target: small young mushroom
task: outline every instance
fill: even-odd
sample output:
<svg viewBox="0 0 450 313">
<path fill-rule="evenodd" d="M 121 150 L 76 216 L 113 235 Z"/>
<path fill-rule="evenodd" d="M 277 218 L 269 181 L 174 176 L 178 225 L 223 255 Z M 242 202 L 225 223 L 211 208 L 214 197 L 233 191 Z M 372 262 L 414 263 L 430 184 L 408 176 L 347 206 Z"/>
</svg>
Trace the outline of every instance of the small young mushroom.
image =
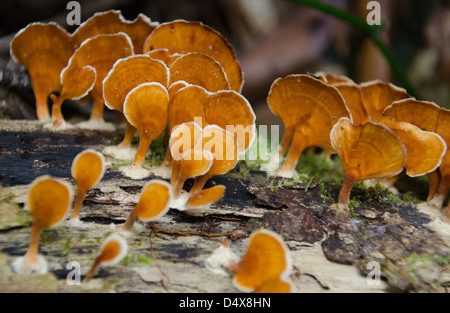
<svg viewBox="0 0 450 313">
<path fill-rule="evenodd" d="M 188 199 L 186 204 L 187 208 L 191 209 L 196 208 L 200 208 L 219 201 L 224 197 L 226 188 L 224 185 L 217 185 L 212 187 L 198 191 L 190 195 Z"/>
<path fill-rule="evenodd" d="M 45 121 L 50 120 L 50 116 L 47 103 L 48 97 L 52 92 L 61 92 L 60 74 L 75 50 L 73 41 L 69 33 L 61 27 L 54 23 L 42 24 L 44 23 L 33 23 L 18 32 L 12 40 L 10 46 L 10 52 L 12 59 L 21 64 L 26 68 L 30 76 L 31 84 L 36 100 L 36 110 L 37 116 L 40 121 Z"/>
<path fill-rule="evenodd" d="M 448 147 L 450 144 L 450 110 L 445 109 L 440 107 L 434 103 L 425 101 L 421 101 L 413 99 L 405 99 L 393 103 L 383 111 L 383 116 L 398 122 L 406 122 L 414 125 L 425 131 L 436 133 L 443 139 Z M 438 169 L 427 174 L 430 184 L 427 202 L 433 206 L 440 208 L 444 201 L 450 188 L 450 154 L 447 150 Z"/>
<path fill-rule="evenodd" d="M 57 96 L 51 93 L 50 97 L 53 101 L 52 110 L 52 122 L 50 126 L 53 130 L 60 129 L 65 129 L 67 125 L 62 114 L 61 108 L 63 101 L 67 99 L 78 100 L 84 97 L 91 91 L 95 83 L 97 75 L 95 69 L 91 66 L 88 65 L 81 68 L 72 68 L 68 67 L 64 68 L 61 74 L 61 81 L 62 89 L 61 93 Z"/>
<path fill-rule="evenodd" d="M 280 281 L 286 281 L 291 273 L 292 267 L 292 262 L 289 250 L 280 236 L 272 231 L 262 229 L 251 233 L 250 240 L 246 253 L 237 264 L 234 270 L 235 272 L 232 282 L 235 287 L 241 291 L 246 292 L 252 292 L 261 290 L 284 292 L 286 289 Z"/>
<path fill-rule="evenodd" d="M 216 125 L 208 125 L 203 129 L 202 134 L 198 141 L 194 144 L 194 149 L 203 149 L 211 152 L 213 156 L 213 162 L 210 169 L 205 173 L 194 178 L 194 184 L 190 191 L 191 195 L 201 190 L 209 178 L 216 175 L 222 175 L 232 170 L 238 162 L 238 158 L 239 146 L 233 134 Z"/>
<path fill-rule="evenodd" d="M 123 110 L 125 99 L 129 92 L 134 88 L 143 83 L 153 82 L 157 82 L 167 88 L 169 80 L 169 72 L 165 64 L 160 61 L 154 60 L 145 55 L 134 55 L 126 58 L 119 59 L 114 65 L 103 82 L 103 96 L 105 101 L 105 105 L 111 110 L 115 110 L 123 114 Z M 131 142 L 136 130 L 127 120 L 125 135 L 123 141 L 117 146 L 106 147 L 104 153 L 119 159 L 132 160 L 136 152 L 131 146 Z"/>
<path fill-rule="evenodd" d="M 79 220 L 79 213 L 87 191 L 92 188 L 103 178 L 105 171 L 105 163 L 104 156 L 100 153 L 91 149 L 87 149 L 77 154 L 72 163 L 71 173 L 77 184 L 77 191 L 74 204 L 74 208 L 70 220 L 76 224 Z"/>
<path fill-rule="evenodd" d="M 133 55 L 133 46 L 129 37 L 124 33 L 121 32 L 116 34 L 102 34 L 88 39 L 83 42 L 70 59 L 67 68 L 82 68 L 87 65 L 92 66 L 96 71 L 97 76 L 95 83 L 90 92 L 94 102 L 91 114 L 90 120 L 79 124 L 78 127 L 92 128 L 107 127 L 103 118 L 104 103 L 102 82 L 117 60 L 123 58 Z"/>
<path fill-rule="evenodd" d="M 128 251 L 128 245 L 125 239 L 117 234 L 110 235 L 104 240 L 100 249 L 101 251 L 94 261 L 87 273 L 82 283 L 87 283 L 94 277 L 95 271 L 99 265 L 113 265 L 118 263 L 127 255 Z"/>
<path fill-rule="evenodd" d="M 134 21 L 128 21 L 124 18 L 119 10 L 110 10 L 108 11 L 96 13 L 91 17 L 85 21 L 73 32 L 72 36 L 78 48 L 85 40 L 101 34 L 115 34 L 119 32 L 124 32 L 129 36 L 132 42 L 135 53 L 143 53 L 143 47 L 145 40 L 158 24 L 157 22 L 152 22 L 148 17 L 141 13 L 137 17 Z"/>
<path fill-rule="evenodd" d="M 221 65 L 214 59 L 206 54 L 198 53 L 188 53 L 177 58 L 170 66 L 170 85 L 178 81 L 184 81 L 190 84 L 200 86 L 211 92 L 215 92 L 221 90 L 229 90 L 230 88 L 226 75 Z"/>
<path fill-rule="evenodd" d="M 330 134 L 331 142 L 341 161 L 344 171 L 344 178 L 343 185 L 340 191 L 338 203 L 332 207 L 337 208 L 344 211 L 345 215 L 349 213 L 348 205 L 350 193 L 355 183 L 361 180 L 373 178 L 386 178 L 398 175 L 404 168 L 406 156 L 406 149 L 398 137 L 385 125 L 368 122 L 364 124 L 355 125 L 349 119 L 344 117 L 334 126 Z"/>
<path fill-rule="evenodd" d="M 65 219 L 69 212 L 72 204 L 72 200 L 73 196 L 70 184 L 58 178 L 54 178 L 48 175 L 44 175 L 35 179 L 30 185 L 26 201 L 26 207 L 31 213 L 33 220 L 30 243 L 29 248 L 25 256 L 17 259 L 12 263 L 12 267 L 17 273 L 28 274 L 34 272 L 42 274 L 47 272 L 47 264 L 44 258 L 38 254 L 39 241 L 41 232 L 45 227 L 54 227 Z"/>
<path fill-rule="evenodd" d="M 129 92 L 125 99 L 124 106 L 124 114 L 129 123 L 138 130 L 140 136 L 139 143 L 139 147 L 134 159 L 134 162 L 131 168 L 126 170 L 125 174 L 133 178 L 138 179 L 143 178 L 148 176 L 148 171 L 142 168 L 146 153 L 152 141 L 162 134 L 166 127 L 168 116 L 168 106 L 169 98 L 167 90 L 164 86 L 156 82 L 142 84 L 136 87 Z"/>
<path fill-rule="evenodd" d="M 362 102 L 365 109 L 371 121 L 376 121 L 382 114 L 383 110 L 394 102 L 405 99 L 410 98 L 407 92 L 403 89 L 395 86 L 395 85 L 377 80 L 373 81 L 367 82 L 360 84 L 361 92 Z"/>
<path fill-rule="evenodd" d="M 222 35 L 213 29 L 199 22 L 190 22 L 183 20 L 176 20 L 171 22 L 163 23 L 156 27 L 146 40 L 144 44 L 144 53 L 156 49 L 167 49 L 170 54 L 186 54 L 192 52 L 202 53 L 208 55 L 218 61 L 223 68 L 225 72 L 231 89 L 241 93 L 243 85 L 243 74 L 239 63 L 236 58 L 233 48 Z"/>
<path fill-rule="evenodd" d="M 351 119 L 351 115 L 342 96 L 336 88 L 328 85 L 323 82 L 308 75 L 289 75 L 289 76 L 275 80 L 271 87 L 267 100 L 269 107 L 273 113 L 281 119 L 285 128 L 284 135 L 279 148 L 279 159 L 283 158 L 284 154 L 288 151 L 287 156 L 281 169 L 274 174 L 278 176 L 292 177 L 299 158 L 303 150 L 310 146 L 317 146 L 322 148 L 327 151 L 334 152 L 329 136 L 331 129 L 341 117 L 347 117 Z"/>
<path fill-rule="evenodd" d="M 169 204 L 172 197 L 171 186 L 165 181 L 154 179 L 145 184 L 141 191 L 140 200 L 133 209 L 124 224 L 119 226 L 125 230 L 130 231 L 135 223 L 136 219 L 146 222 L 150 221 L 154 221 L 160 218 L 169 211 Z"/>
</svg>

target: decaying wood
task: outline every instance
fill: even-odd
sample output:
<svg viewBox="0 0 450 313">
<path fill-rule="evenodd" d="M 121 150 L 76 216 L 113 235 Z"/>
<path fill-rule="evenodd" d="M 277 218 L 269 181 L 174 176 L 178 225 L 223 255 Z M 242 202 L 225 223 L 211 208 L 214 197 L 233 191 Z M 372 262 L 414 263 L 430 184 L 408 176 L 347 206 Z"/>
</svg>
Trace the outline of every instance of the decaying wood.
<svg viewBox="0 0 450 313">
<path fill-rule="evenodd" d="M 263 172 L 250 172 L 249 176 L 242 176 L 237 172 L 214 178 L 208 184 L 223 184 L 227 186 L 226 196 L 220 202 L 211 206 L 211 211 L 204 215 L 194 216 L 172 209 L 161 219 L 153 223 L 141 223 L 143 232 L 122 233 L 129 245 L 128 257 L 118 265 L 100 267 L 91 281 L 78 286 L 68 284 L 67 277 L 73 268 L 67 268 L 68 262 L 75 261 L 81 265 L 81 280 L 97 255 L 103 238 L 115 231 L 114 226 L 124 222 L 138 200 L 140 189 L 147 180 L 132 180 L 125 177 L 116 169 L 119 162 L 107 157 L 107 168 L 105 176 L 98 186 L 89 191 L 80 213 L 82 225 L 72 226 L 65 222 L 56 227 L 45 230 L 42 236 L 39 251 L 48 261 L 49 273 L 45 275 L 18 275 L 12 271 L 10 264 L 14 259 L 25 254 L 29 243 L 31 217 L 23 208 L 29 183 L 36 177 L 45 174 L 61 177 L 75 184 L 70 175 L 70 167 L 74 156 L 83 149 L 92 148 L 101 151 L 104 146 L 120 142 L 122 131 L 103 133 L 70 129 L 63 132 L 51 132 L 35 121 L 11 121 L 1 120 L 0 125 L 1 144 L 0 155 L 1 180 L 3 187 L 0 191 L 0 291 L 111 292 L 238 292 L 231 283 L 231 277 L 214 274 L 205 267 L 205 260 L 228 238 L 230 249 L 240 257 L 245 253 L 250 232 L 260 227 L 271 229 L 282 236 L 290 248 L 294 269 L 291 277 L 297 292 L 376 292 L 399 291 L 444 292 L 450 281 L 449 262 L 450 227 L 438 219 L 437 213 L 417 206 L 413 203 L 389 199 L 373 194 L 369 202 L 366 195 L 355 193 L 362 203 L 354 209 L 355 216 L 341 216 L 327 209 L 338 195 L 339 187 L 309 182 L 284 183 L 277 178 L 268 178 Z M 366 264 L 375 260 L 381 267 L 381 282 L 377 285 L 368 284 L 366 277 L 370 270 Z"/>
</svg>

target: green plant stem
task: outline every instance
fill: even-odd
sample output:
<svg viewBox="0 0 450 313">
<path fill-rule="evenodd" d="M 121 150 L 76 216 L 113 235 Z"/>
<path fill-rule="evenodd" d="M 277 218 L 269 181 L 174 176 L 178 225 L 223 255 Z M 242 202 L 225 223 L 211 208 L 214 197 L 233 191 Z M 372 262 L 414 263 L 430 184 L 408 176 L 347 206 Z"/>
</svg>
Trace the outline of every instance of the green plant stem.
<svg viewBox="0 0 450 313">
<path fill-rule="evenodd" d="M 377 25 L 371 26 L 364 20 L 350 13 L 323 2 L 316 0 L 290 0 L 290 1 L 310 7 L 321 11 L 348 23 L 361 31 L 372 40 L 382 53 L 390 65 L 397 78 L 411 96 L 420 99 L 417 92 L 411 83 L 395 57 L 385 42 L 380 38 L 380 31 L 384 29 L 383 25 Z"/>
</svg>

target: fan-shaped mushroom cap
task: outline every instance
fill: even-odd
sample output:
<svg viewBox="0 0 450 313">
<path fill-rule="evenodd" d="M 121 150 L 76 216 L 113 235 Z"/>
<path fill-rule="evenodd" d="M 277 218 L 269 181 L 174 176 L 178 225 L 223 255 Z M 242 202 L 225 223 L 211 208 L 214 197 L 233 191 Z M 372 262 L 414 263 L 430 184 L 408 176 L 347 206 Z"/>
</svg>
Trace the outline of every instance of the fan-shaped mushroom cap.
<svg viewBox="0 0 450 313">
<path fill-rule="evenodd" d="M 327 73 L 323 72 L 318 72 L 312 75 L 312 76 L 319 79 L 325 83 L 329 85 L 334 85 L 342 83 L 347 83 L 354 84 L 353 80 L 348 77 L 344 75 Z"/>
<path fill-rule="evenodd" d="M 168 108 L 168 118 L 169 130 L 173 130 L 177 126 L 188 122 L 195 121 L 202 129 L 207 125 L 205 115 L 204 105 L 207 101 L 209 94 L 205 89 L 199 86 L 189 85 L 180 89 L 171 99 Z"/>
<path fill-rule="evenodd" d="M 330 134 L 331 142 L 341 161 L 344 171 L 344 183 L 339 196 L 339 204 L 347 206 L 351 189 L 357 181 L 372 178 L 383 178 L 395 176 L 402 171 L 405 164 L 406 154 L 406 149 L 399 139 L 389 128 L 384 125 L 371 122 L 359 125 L 355 125 L 347 118 L 342 118 L 333 128 Z"/>
<path fill-rule="evenodd" d="M 176 81 L 169 86 L 168 90 L 169 94 L 169 98 L 170 100 L 174 97 L 177 92 L 183 88 L 188 86 L 189 85 L 187 82 L 183 81 Z"/>
<path fill-rule="evenodd" d="M 383 116 L 396 121 L 410 123 L 418 127 L 423 130 L 436 133 L 444 140 L 448 147 L 450 143 L 450 111 L 440 107 L 434 103 L 412 99 L 404 99 L 406 100 L 397 101 L 393 103 L 383 111 Z M 430 184 L 429 201 L 433 200 L 433 205 L 441 206 L 445 198 L 450 187 L 450 154 L 446 152 L 439 168 L 439 175 L 429 173 Z M 435 196 L 436 189 L 438 189 L 438 195 Z"/>
<path fill-rule="evenodd" d="M 63 180 L 46 175 L 37 178 L 31 183 L 26 202 L 26 207 L 30 212 L 33 217 L 33 224 L 39 225 L 41 228 L 55 226 L 64 220 L 68 214 L 72 206 L 73 193 L 70 184 Z"/>
<path fill-rule="evenodd" d="M 94 100 L 94 106 L 91 113 L 91 120 L 103 120 L 102 116 L 104 103 L 103 94 L 103 81 L 115 63 L 118 59 L 125 58 L 133 54 L 133 47 L 130 38 L 124 33 L 111 34 L 113 35 L 102 34 L 84 41 L 78 49 L 74 53 L 69 61 L 68 68 L 81 68 L 87 65 L 91 66 L 96 70 L 97 76 L 95 83 L 90 93 Z"/>
<path fill-rule="evenodd" d="M 54 178 L 48 175 L 44 175 L 35 179 L 30 185 L 26 201 L 26 207 L 30 212 L 33 218 L 33 222 L 29 248 L 24 257 L 17 258 L 12 264 L 13 269 L 18 273 L 28 274 L 35 272 L 43 274 L 47 272 L 47 264 L 44 258 L 38 255 L 38 251 L 40 235 L 43 228 L 55 226 L 64 220 L 70 210 L 72 203 L 72 190 L 70 184 L 58 178 Z"/>
<path fill-rule="evenodd" d="M 338 83 L 333 85 L 340 92 L 343 97 L 352 117 L 353 123 L 358 124 L 364 124 L 370 120 L 369 116 L 362 102 L 361 90 L 360 86 L 354 83 Z"/>
<path fill-rule="evenodd" d="M 381 116 L 384 109 L 393 103 L 393 102 L 409 98 L 411 97 L 408 94 L 404 89 L 397 87 L 392 84 L 377 80 L 364 83 L 360 85 L 361 89 L 362 101 L 371 121 L 375 121 Z"/>
<path fill-rule="evenodd" d="M 78 47 L 86 40 L 101 34 L 115 34 L 119 32 L 124 32 L 129 36 L 133 44 L 134 50 L 137 53 L 143 53 L 143 45 L 145 40 L 158 24 L 159 23 L 152 23 L 150 19 L 143 14 L 139 14 L 134 21 L 126 21 L 119 10 L 108 10 L 110 11 L 100 12 L 95 14 L 84 22 L 73 32 L 72 36 Z"/>
<path fill-rule="evenodd" d="M 271 281 L 284 280 L 290 273 L 292 265 L 289 250 L 279 235 L 271 231 L 265 230 L 260 230 L 255 232 L 250 236 L 250 240 L 246 254 L 242 258 L 237 265 L 232 282 L 235 287 L 244 292 L 252 292 L 263 287 L 264 284 Z"/>
<path fill-rule="evenodd" d="M 144 44 L 144 53 L 156 49 L 167 49 L 170 54 L 186 54 L 192 52 L 198 52 L 208 55 L 218 61 L 223 68 L 225 72 L 231 89 L 240 92 L 243 85 L 243 74 L 240 65 L 237 60 L 233 49 L 223 36 L 211 28 L 199 22 L 190 22 L 182 20 L 176 20 L 171 22 L 159 24 L 146 40 Z"/>
<path fill-rule="evenodd" d="M 150 57 L 154 59 L 159 60 L 166 64 L 167 67 L 170 67 L 177 58 L 181 56 L 181 55 L 176 53 L 171 55 L 167 49 L 155 49 L 147 52 L 146 54 Z"/>
<path fill-rule="evenodd" d="M 216 185 L 216 186 L 198 191 L 190 195 L 187 201 L 186 206 L 189 208 L 197 208 L 209 205 L 209 204 L 218 202 L 222 199 L 225 193 L 226 187 L 223 185 Z"/>
<path fill-rule="evenodd" d="M 170 84 L 171 84 L 177 81 L 184 81 L 190 84 L 200 86 L 211 92 L 215 92 L 221 90 L 228 90 L 230 89 L 227 77 L 220 63 L 208 55 L 200 53 L 188 53 L 177 58 L 170 66 Z"/>
<path fill-rule="evenodd" d="M 441 137 L 435 133 L 421 130 L 420 128 L 412 124 L 405 122 L 396 122 L 385 117 L 380 117 L 377 122 L 385 125 L 388 127 L 398 136 L 405 147 L 407 152 L 405 166 L 407 176 L 413 177 L 420 176 L 431 172 L 435 170 L 440 166 L 443 157 L 447 150 L 447 145 Z"/>
<path fill-rule="evenodd" d="M 54 129 L 60 128 L 64 128 L 65 121 L 61 111 L 61 107 L 64 100 L 68 99 L 77 100 L 87 95 L 92 89 L 96 81 L 97 76 L 96 71 L 92 66 L 87 65 L 81 68 L 75 68 L 65 67 L 61 73 L 61 80 L 62 90 L 59 96 L 52 94 L 50 96 L 53 102 L 52 109 L 52 123 L 51 127 Z"/>
<path fill-rule="evenodd" d="M 89 270 L 86 274 L 84 282 L 88 282 L 94 275 L 96 269 L 100 264 L 105 265 L 111 265 L 116 264 L 122 260 L 126 256 L 128 252 L 128 245 L 125 239 L 117 234 L 112 234 L 107 237 L 103 242 L 101 246 L 101 252 L 96 258 L 94 262 Z"/>
<path fill-rule="evenodd" d="M 291 143 L 291 146 L 284 164 L 279 174 L 283 176 L 292 176 L 296 165 L 302 151 L 309 146 L 318 146 L 329 151 L 334 151 L 331 145 L 329 135 L 332 128 L 342 116 L 351 118 L 351 115 L 342 96 L 337 89 L 324 83 L 323 82 L 308 75 L 291 75 L 286 77 L 277 79 L 272 85 L 267 99 L 269 107 L 276 116 L 280 117 L 285 127 L 285 133 L 279 148 L 280 157 L 282 157 Z"/>
<path fill-rule="evenodd" d="M 130 230 L 132 229 L 136 219 L 146 222 L 150 221 L 154 221 L 158 219 L 168 212 L 169 208 L 169 204 L 172 196 L 171 186 L 167 182 L 157 179 L 153 179 L 146 183 L 142 189 L 139 201 L 133 209 L 126 221 L 121 227 L 126 230 Z"/>
<path fill-rule="evenodd" d="M 237 92 L 231 90 L 229 91 L 222 91 L 211 94 L 208 98 L 204 106 L 205 116 L 207 123 L 216 125 L 226 130 L 235 135 L 239 149 L 238 154 L 245 153 L 249 148 L 253 142 L 256 136 L 256 128 L 255 123 L 256 117 L 251 106 L 245 98 Z"/>
<path fill-rule="evenodd" d="M 55 23 L 50 23 L 46 24 L 40 23 L 32 23 L 17 33 L 11 42 L 10 47 L 10 53 L 13 59 L 24 66 L 30 75 L 32 88 L 35 95 L 37 115 L 39 120 L 44 120 L 50 117 L 47 104 L 48 96 L 53 92 L 61 92 L 60 74 L 75 50 L 73 41 L 69 33 Z"/>
<path fill-rule="evenodd" d="M 77 219 L 84 199 L 87 191 L 96 185 L 102 178 L 105 172 L 105 165 L 104 156 L 100 153 L 91 149 L 87 149 L 77 154 L 72 163 L 72 169 L 71 167 L 72 177 L 76 180 L 77 186 L 77 193 L 75 201 L 74 209 L 72 213 L 71 219 Z"/>
<path fill-rule="evenodd" d="M 142 166 L 148 148 L 152 141 L 162 134 L 167 124 L 168 114 L 168 104 L 169 98 L 168 93 L 165 87 L 159 83 L 151 82 L 153 83 L 145 83 L 138 86 L 131 90 L 127 96 L 124 103 L 124 114 L 129 123 L 138 130 L 140 137 L 139 148 L 136 154 L 132 168 L 132 171 L 138 171 Z"/>
<path fill-rule="evenodd" d="M 131 90 L 142 83 L 157 82 L 167 88 L 169 81 L 169 72 L 167 67 L 163 62 L 155 60 L 145 55 L 134 55 L 117 60 L 112 68 L 103 82 L 103 94 L 106 106 L 112 110 L 123 112 L 123 106 L 126 97 Z"/>
</svg>

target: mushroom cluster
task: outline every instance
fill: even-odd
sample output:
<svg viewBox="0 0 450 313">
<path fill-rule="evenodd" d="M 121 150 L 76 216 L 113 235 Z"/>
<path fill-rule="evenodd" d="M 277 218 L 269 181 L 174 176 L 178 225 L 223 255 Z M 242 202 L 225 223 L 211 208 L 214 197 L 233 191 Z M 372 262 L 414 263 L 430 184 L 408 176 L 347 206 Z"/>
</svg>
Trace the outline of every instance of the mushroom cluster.
<svg viewBox="0 0 450 313">
<path fill-rule="evenodd" d="M 350 193 L 355 183 L 361 180 L 370 179 L 383 180 L 392 185 L 403 173 L 411 177 L 427 175 L 430 181 L 429 203 L 441 207 L 449 188 L 450 176 L 447 172 L 447 147 L 450 138 L 447 132 L 449 120 L 449 111 L 429 102 L 419 101 L 410 97 L 406 91 L 390 83 L 383 82 L 378 80 L 357 84 L 347 77 L 321 73 L 311 75 L 291 75 L 275 80 L 268 95 L 267 102 L 273 113 L 282 119 L 285 128 L 285 132 L 278 151 L 280 157 L 287 155 L 281 168 L 271 174 L 291 177 L 302 151 L 309 146 L 318 146 L 331 153 L 337 153 L 341 161 L 344 172 L 344 179 L 337 204 L 333 205 L 333 209 L 339 208 L 348 214 L 348 205 Z M 441 214 L 445 218 L 450 212 L 450 208 L 446 207 Z"/>
</svg>

